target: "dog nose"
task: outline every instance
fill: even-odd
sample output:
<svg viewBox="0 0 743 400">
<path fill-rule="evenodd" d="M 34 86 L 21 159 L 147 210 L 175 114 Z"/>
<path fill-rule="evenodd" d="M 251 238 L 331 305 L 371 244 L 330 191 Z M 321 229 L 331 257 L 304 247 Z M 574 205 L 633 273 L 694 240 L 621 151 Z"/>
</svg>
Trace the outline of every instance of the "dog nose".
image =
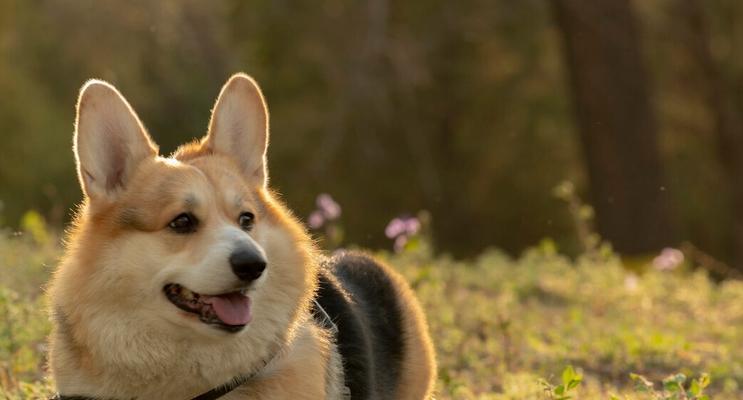
<svg viewBox="0 0 743 400">
<path fill-rule="evenodd" d="M 230 255 L 229 260 L 232 270 L 241 280 L 249 282 L 258 279 L 262 274 L 266 266 L 266 262 L 262 255 L 254 251 L 244 249 L 240 249 L 235 251 Z"/>
</svg>

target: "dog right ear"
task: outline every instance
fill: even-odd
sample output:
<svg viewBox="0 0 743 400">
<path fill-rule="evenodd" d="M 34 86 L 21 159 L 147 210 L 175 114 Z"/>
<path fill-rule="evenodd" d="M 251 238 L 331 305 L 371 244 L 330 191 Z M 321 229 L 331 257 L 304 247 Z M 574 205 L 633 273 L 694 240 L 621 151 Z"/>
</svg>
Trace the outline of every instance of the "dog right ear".
<svg viewBox="0 0 743 400">
<path fill-rule="evenodd" d="M 91 199 L 112 199 L 127 183 L 135 169 L 143 159 L 156 157 L 158 153 L 157 146 L 153 143 L 136 114 L 121 94 L 110 84 L 97 80 L 90 80 L 82 87 L 77 104 L 77 113 L 74 138 L 74 150 L 77 166 L 78 176 L 84 194 Z"/>
<path fill-rule="evenodd" d="M 257 186 L 265 187 L 267 182 L 266 153 L 268 142 L 268 111 L 261 91 L 254 79 L 243 73 L 239 73 L 232 76 L 221 90 L 212 112 L 208 133 L 202 142 L 202 146 L 209 151 L 220 153 L 231 157 L 242 171 L 247 179 Z"/>
</svg>

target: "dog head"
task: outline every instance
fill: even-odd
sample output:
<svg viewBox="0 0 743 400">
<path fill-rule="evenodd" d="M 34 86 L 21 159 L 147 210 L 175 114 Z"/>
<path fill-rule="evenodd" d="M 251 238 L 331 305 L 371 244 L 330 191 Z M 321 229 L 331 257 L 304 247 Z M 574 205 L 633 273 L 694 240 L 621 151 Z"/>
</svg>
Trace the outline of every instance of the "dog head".
<svg viewBox="0 0 743 400">
<path fill-rule="evenodd" d="M 256 355 L 287 338 L 302 309 L 307 306 L 315 284 L 315 265 L 313 245 L 301 226 L 267 188 L 266 152 L 268 141 L 268 115 L 261 91 L 250 77 L 240 74 L 233 76 L 222 89 L 214 107 L 207 135 L 200 141 L 181 146 L 171 157 L 162 157 L 131 106 L 114 87 L 102 81 L 90 81 L 82 88 L 78 103 L 74 146 L 78 175 L 85 198 L 69 238 L 66 256 L 57 270 L 51 286 L 52 307 L 57 318 L 57 344 L 53 340 L 52 359 L 61 359 L 88 359 L 94 356 L 69 353 L 107 351 L 137 346 L 142 359 L 155 359 L 168 352 L 168 343 L 184 338 L 206 346 L 238 340 L 246 341 Z"/>
</svg>

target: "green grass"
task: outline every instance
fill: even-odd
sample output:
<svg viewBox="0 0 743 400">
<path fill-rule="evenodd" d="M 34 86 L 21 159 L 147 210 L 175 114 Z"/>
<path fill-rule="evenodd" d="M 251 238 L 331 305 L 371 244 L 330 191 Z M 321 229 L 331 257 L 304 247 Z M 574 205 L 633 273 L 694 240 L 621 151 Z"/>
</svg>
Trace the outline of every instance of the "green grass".
<svg viewBox="0 0 743 400">
<path fill-rule="evenodd" d="M 439 368 L 437 399 L 611 399 L 683 399 L 678 382 L 691 389 L 690 381 L 706 372 L 712 381 L 705 391 L 714 399 L 743 399 L 743 283 L 733 281 L 715 284 L 703 272 L 690 272 L 686 266 L 669 273 L 650 269 L 638 277 L 626 271 L 617 258 L 609 254 L 570 260 L 556 253 L 548 243 L 514 259 L 496 251 L 487 251 L 471 262 L 458 262 L 445 257 L 433 258 L 420 248 L 399 255 L 381 254 L 410 280 L 426 310 L 438 354 Z M 30 221 L 26 224 L 29 234 L 0 233 L 0 399 L 43 398 L 51 392 L 51 384 L 44 380 L 45 335 L 50 331 L 41 291 L 60 252 L 57 237 Z M 660 381 L 681 372 L 690 379 L 671 378 L 663 391 Z M 643 378 L 655 383 L 653 392 L 643 385 Z M 697 393 L 705 379 L 696 381 Z M 567 365 L 573 366 L 576 372 L 568 372 Z M 631 379 L 633 373 L 644 376 Z"/>
</svg>

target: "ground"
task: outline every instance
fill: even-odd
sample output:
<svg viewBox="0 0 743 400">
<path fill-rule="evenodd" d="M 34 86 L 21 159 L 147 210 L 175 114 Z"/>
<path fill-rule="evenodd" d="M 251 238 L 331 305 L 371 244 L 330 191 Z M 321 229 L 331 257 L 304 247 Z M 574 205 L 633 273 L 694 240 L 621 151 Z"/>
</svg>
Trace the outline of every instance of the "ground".
<svg viewBox="0 0 743 400">
<path fill-rule="evenodd" d="M 686 265 L 663 271 L 651 268 L 640 274 L 629 272 L 610 251 L 569 259 L 561 255 L 548 241 L 514 259 L 496 250 L 485 250 L 480 257 L 466 262 L 455 261 L 445 256 L 432 257 L 424 246 L 397 254 L 379 253 L 410 280 L 426 311 L 437 350 L 439 369 L 436 399 L 560 399 L 563 393 L 578 399 L 657 399 L 686 398 L 668 384 L 662 393 L 660 380 L 679 372 L 687 376 L 688 398 L 693 398 L 691 380 L 707 374 L 712 381 L 705 391 L 714 399 L 743 399 L 743 281 L 717 283 Z M 5 230 L 0 237 L 0 399 L 43 399 L 51 393 L 51 383 L 44 380 L 45 337 L 49 330 L 42 289 L 60 254 L 59 237 L 33 221 L 27 221 L 27 232 L 20 234 Z M 642 378 L 630 379 L 630 373 L 638 373 L 654 383 L 655 393 L 642 390 Z M 573 377 L 581 374 L 582 382 L 576 386 Z M 577 373 L 562 374 L 571 365 Z"/>
</svg>

